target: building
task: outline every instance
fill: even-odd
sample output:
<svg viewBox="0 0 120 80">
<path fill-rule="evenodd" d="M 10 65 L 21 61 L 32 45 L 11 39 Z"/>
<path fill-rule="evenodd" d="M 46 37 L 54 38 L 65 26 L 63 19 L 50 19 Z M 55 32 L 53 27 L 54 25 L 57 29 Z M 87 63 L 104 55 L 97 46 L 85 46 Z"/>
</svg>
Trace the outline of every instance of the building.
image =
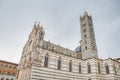
<svg viewBox="0 0 120 80">
<path fill-rule="evenodd" d="M 18 69 L 19 69 L 18 78 L 18 80 L 120 80 L 120 64 L 119 59 L 114 59 L 110 58 L 106 59 L 101 59 L 98 57 L 97 48 L 95 37 L 93 24 L 92 20 L 92 16 L 90 16 L 86 13 L 88 12 L 84 12 L 84 15 L 80 16 L 80 22 L 81 28 L 80 26 L 81 32 L 81 37 L 80 46 L 79 46 L 73 51 L 69 49 L 61 47 L 62 46 L 49 42 L 51 41 L 45 41 L 44 38 L 45 31 L 44 33 L 43 27 L 38 24 L 35 23 L 31 33 L 30 32 L 29 38 L 23 49 L 22 55 L 20 61 Z"/>
<path fill-rule="evenodd" d="M 0 60 L 0 80 L 16 80 L 17 70 L 18 64 L 6 61 Z"/>
</svg>

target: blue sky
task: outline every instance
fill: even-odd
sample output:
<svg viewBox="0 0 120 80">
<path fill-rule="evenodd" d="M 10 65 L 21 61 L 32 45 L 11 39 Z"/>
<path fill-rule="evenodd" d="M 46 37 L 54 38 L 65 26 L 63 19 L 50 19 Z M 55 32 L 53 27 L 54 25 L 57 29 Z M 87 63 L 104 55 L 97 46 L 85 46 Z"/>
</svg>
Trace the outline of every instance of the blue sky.
<svg viewBox="0 0 120 80">
<path fill-rule="evenodd" d="M 68 0 L 18 0 L 0 0 L 0 59 L 9 61 L 17 63 L 19 62 L 23 48 L 33 27 L 35 21 L 40 21 L 40 24 L 43 25 L 45 32 L 45 40 L 49 40 L 55 44 L 59 44 L 64 47 L 69 48 L 73 50 L 78 46 L 79 46 L 79 42 L 81 38 L 80 31 L 80 23 L 79 19 L 80 15 L 83 15 L 84 11 L 86 11 L 93 16 L 93 24 L 94 26 L 96 39 L 99 57 L 102 58 L 106 58 L 111 57 L 115 58 L 120 57 L 120 9 L 119 11 L 120 5 L 119 6 L 120 1 L 118 0 Z"/>
</svg>

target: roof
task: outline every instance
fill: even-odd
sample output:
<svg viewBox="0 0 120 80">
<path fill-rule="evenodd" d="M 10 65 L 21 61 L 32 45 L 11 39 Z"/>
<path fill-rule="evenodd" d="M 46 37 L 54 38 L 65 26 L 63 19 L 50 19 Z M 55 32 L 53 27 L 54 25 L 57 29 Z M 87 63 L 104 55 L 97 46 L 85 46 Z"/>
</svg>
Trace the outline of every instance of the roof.
<svg viewBox="0 0 120 80">
<path fill-rule="evenodd" d="M 11 62 L 3 60 L 0 60 L 0 62 L 11 64 L 18 66 L 18 64 L 16 63 Z"/>
</svg>

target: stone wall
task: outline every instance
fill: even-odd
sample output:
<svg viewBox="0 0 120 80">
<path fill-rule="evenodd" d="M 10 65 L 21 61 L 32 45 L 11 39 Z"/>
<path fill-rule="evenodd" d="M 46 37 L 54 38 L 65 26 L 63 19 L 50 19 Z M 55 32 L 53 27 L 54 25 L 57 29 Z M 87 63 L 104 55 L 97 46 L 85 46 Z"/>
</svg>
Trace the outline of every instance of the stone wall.
<svg viewBox="0 0 120 80">
<path fill-rule="evenodd" d="M 45 49 L 42 49 L 40 55 L 41 53 L 41 66 L 39 67 L 37 67 L 37 65 L 32 66 L 31 79 L 32 80 L 42 79 L 49 80 L 86 80 L 90 79 L 95 80 L 115 80 L 115 78 L 119 80 L 120 76 L 119 76 L 120 74 L 118 70 L 117 73 L 118 74 L 115 74 L 114 65 L 113 65 L 114 63 L 117 70 L 119 69 L 120 63 L 111 59 L 111 58 L 105 60 L 93 58 L 88 59 L 84 60 L 76 58 L 61 54 L 55 52 L 49 51 Z M 49 56 L 49 63 L 47 68 L 45 67 L 44 66 L 44 60 L 47 53 Z M 62 63 L 61 70 L 57 70 L 58 60 L 60 56 L 61 58 Z M 105 65 L 108 64 L 109 66 L 110 74 L 106 74 Z M 72 72 L 69 72 L 69 61 L 72 60 Z M 88 62 L 91 66 L 91 73 L 88 73 Z M 100 63 L 100 74 L 98 71 L 98 63 Z M 79 64 L 81 64 L 81 73 L 79 73 Z"/>
</svg>

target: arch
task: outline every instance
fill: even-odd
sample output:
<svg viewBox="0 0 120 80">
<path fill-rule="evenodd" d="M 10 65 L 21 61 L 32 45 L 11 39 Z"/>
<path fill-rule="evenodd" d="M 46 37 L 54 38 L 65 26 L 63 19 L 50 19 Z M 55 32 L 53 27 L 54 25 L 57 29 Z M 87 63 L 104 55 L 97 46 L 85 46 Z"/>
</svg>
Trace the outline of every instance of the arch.
<svg viewBox="0 0 120 80">
<path fill-rule="evenodd" d="M 88 73 L 91 73 L 91 66 L 89 62 L 87 65 L 88 69 Z"/>
<path fill-rule="evenodd" d="M 72 60 L 70 60 L 69 65 L 69 72 L 72 72 Z"/>
<path fill-rule="evenodd" d="M 59 57 L 58 62 L 58 68 L 57 66 L 58 70 L 61 70 L 61 57 Z"/>
<path fill-rule="evenodd" d="M 49 55 L 47 53 L 44 60 L 44 67 L 48 67 Z"/>
<path fill-rule="evenodd" d="M 110 74 L 109 68 L 108 64 L 105 65 L 106 73 L 106 74 Z"/>
</svg>

